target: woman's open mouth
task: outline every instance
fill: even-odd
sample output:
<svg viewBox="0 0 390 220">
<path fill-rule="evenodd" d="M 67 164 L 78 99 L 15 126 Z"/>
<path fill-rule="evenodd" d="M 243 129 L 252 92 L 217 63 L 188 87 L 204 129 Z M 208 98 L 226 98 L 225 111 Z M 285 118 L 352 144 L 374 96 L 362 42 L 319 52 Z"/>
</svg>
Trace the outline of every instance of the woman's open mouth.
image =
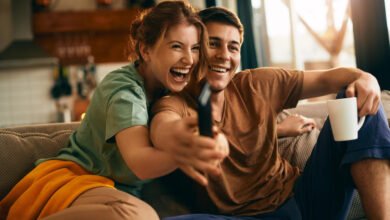
<svg viewBox="0 0 390 220">
<path fill-rule="evenodd" d="M 170 72 L 173 77 L 173 79 L 177 82 L 186 82 L 189 75 L 190 69 L 188 68 L 172 68 L 171 67 Z"/>
</svg>

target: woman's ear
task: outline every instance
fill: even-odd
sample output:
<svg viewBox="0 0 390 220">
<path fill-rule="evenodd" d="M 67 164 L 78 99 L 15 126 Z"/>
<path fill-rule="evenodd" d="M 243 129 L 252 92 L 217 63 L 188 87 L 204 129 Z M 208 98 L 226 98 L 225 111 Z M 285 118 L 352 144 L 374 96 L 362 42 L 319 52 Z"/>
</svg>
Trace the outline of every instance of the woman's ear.
<svg viewBox="0 0 390 220">
<path fill-rule="evenodd" d="M 142 43 L 141 42 L 139 46 L 140 52 L 140 54 L 142 58 L 142 60 L 147 61 L 151 60 L 150 59 L 149 52 L 149 47 Z"/>
</svg>

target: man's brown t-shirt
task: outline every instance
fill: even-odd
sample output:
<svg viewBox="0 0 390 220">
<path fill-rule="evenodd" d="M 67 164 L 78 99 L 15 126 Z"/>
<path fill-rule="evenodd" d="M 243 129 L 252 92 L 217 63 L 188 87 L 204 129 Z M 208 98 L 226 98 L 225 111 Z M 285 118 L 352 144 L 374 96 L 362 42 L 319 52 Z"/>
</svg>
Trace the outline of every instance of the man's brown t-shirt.
<svg viewBox="0 0 390 220">
<path fill-rule="evenodd" d="M 277 148 L 276 117 L 279 112 L 286 108 L 295 107 L 301 94 L 303 82 L 303 74 L 298 71 L 289 71 L 278 68 L 259 68 L 240 72 L 235 75 L 225 90 L 225 102 L 223 108 L 222 118 L 220 122 L 215 122 L 227 137 L 230 145 L 230 154 L 221 164 L 223 172 L 221 176 L 210 178 L 207 190 L 210 198 L 222 214 L 241 215 L 254 215 L 274 210 L 291 196 L 294 183 L 299 174 L 299 169 L 291 165 L 279 155 Z M 195 99 L 188 93 L 184 92 L 179 94 L 164 97 L 157 102 L 153 109 L 154 114 L 163 111 L 172 111 L 184 117 L 197 115 Z"/>
</svg>

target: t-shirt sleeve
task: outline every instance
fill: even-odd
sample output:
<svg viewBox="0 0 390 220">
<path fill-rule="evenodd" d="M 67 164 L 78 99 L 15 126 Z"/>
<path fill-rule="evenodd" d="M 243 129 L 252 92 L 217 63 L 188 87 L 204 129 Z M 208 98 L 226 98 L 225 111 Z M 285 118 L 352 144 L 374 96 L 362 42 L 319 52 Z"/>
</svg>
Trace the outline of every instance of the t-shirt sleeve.
<svg viewBox="0 0 390 220">
<path fill-rule="evenodd" d="M 139 125 L 142 126 L 147 126 L 148 122 L 148 114 L 146 101 L 144 97 L 138 92 L 136 87 L 132 90 L 122 90 L 113 95 L 109 101 L 107 109 L 106 119 L 106 123 L 105 140 L 108 141 L 112 138 L 120 131 L 126 128 Z"/>
<path fill-rule="evenodd" d="M 151 113 L 152 117 L 157 114 L 161 112 L 170 111 L 176 113 L 182 117 L 185 117 L 185 106 L 184 101 L 181 96 L 175 95 L 168 95 L 164 97 L 163 97 L 160 99 L 153 105 Z"/>
<path fill-rule="evenodd" d="M 296 106 L 300 98 L 303 86 L 303 72 L 296 70 L 288 70 L 280 68 L 260 68 L 258 69 L 251 70 L 251 77 L 252 87 L 256 92 L 260 96 L 266 98 L 267 102 L 271 104 L 275 110 L 275 111 L 280 112 L 284 109 L 291 108 Z"/>
</svg>

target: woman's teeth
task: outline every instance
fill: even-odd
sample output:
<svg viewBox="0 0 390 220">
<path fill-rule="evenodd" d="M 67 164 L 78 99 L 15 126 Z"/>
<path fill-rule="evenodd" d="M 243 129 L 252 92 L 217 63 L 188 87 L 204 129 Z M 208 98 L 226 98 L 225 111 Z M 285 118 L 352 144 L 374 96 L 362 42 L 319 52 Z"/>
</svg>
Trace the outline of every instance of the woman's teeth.
<svg viewBox="0 0 390 220">
<path fill-rule="evenodd" d="M 172 71 L 175 72 L 182 74 L 188 74 L 189 73 L 189 69 L 176 68 L 172 68 Z"/>
<path fill-rule="evenodd" d="M 172 68 L 170 71 L 172 74 L 175 80 L 180 81 L 186 80 L 185 79 L 186 75 L 189 73 L 189 69 L 176 68 Z"/>
</svg>

